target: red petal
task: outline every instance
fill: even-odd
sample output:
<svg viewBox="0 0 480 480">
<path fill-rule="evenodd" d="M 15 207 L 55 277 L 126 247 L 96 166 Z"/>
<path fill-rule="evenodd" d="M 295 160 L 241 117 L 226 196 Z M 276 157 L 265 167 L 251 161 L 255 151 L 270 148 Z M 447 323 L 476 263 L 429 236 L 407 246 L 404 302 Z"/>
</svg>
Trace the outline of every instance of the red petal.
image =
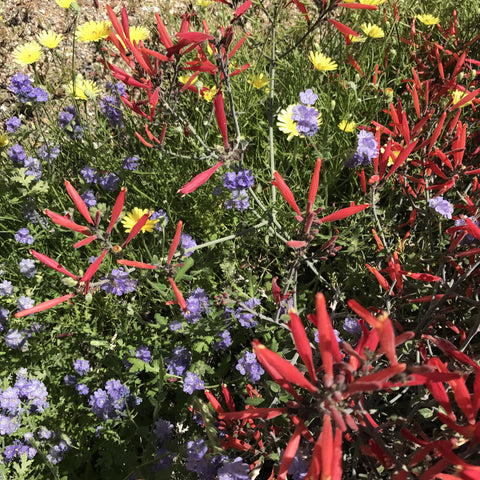
<svg viewBox="0 0 480 480">
<path fill-rule="evenodd" d="M 321 165 L 321 160 L 322 159 L 318 158 L 315 165 L 314 172 L 312 176 L 308 197 L 308 201 L 311 205 L 313 210 L 313 208 L 315 200 L 318 190 L 319 181 L 319 177 Z"/>
<path fill-rule="evenodd" d="M 112 210 L 112 213 L 109 225 L 107 229 L 107 233 L 110 234 L 123 209 L 124 202 L 127 189 L 124 187 L 122 187 L 120 192 L 116 199 L 114 206 Z"/>
<path fill-rule="evenodd" d="M 229 148 L 227 125 L 226 114 L 225 114 L 223 94 L 221 90 L 214 98 L 213 101 L 216 119 L 224 142 L 224 146 L 227 151 Z"/>
<path fill-rule="evenodd" d="M 250 6 L 251 6 L 252 2 L 251 0 L 248 0 L 245 2 L 237 8 L 234 14 L 234 16 L 230 23 L 232 23 L 235 21 L 247 11 Z"/>
<path fill-rule="evenodd" d="M 306 241 L 302 241 L 290 240 L 292 241 L 287 241 L 287 246 L 292 247 L 290 248 L 300 249 L 305 247 L 306 245 L 307 247 L 307 243 Z"/>
<path fill-rule="evenodd" d="M 258 418 L 262 418 L 266 420 L 271 419 L 284 414 L 288 413 L 288 408 L 253 408 L 242 411 L 236 412 L 231 412 L 219 413 L 218 416 L 220 420 L 241 420 L 250 418 L 254 419 Z"/>
<path fill-rule="evenodd" d="M 43 212 L 52 219 L 51 220 L 55 223 L 71 230 L 76 231 L 83 234 L 88 236 L 92 235 L 88 227 L 82 226 L 74 222 L 67 217 L 56 213 L 47 209 Z"/>
<path fill-rule="evenodd" d="M 140 141 L 146 146 L 152 148 L 153 148 L 153 144 L 152 144 L 148 142 L 137 132 L 135 132 L 135 134 Z"/>
<path fill-rule="evenodd" d="M 296 426 L 296 427 L 285 449 L 280 467 L 278 473 L 277 480 L 285 480 L 286 477 L 291 464 L 297 452 L 301 437 L 301 434 L 304 428 L 304 425 L 300 424 Z"/>
<path fill-rule="evenodd" d="M 155 265 L 153 265 L 141 262 L 128 260 L 124 259 L 120 259 L 116 262 L 122 265 L 132 266 L 133 267 L 145 269 L 156 269 L 159 268 Z"/>
<path fill-rule="evenodd" d="M 173 46 L 173 43 L 160 17 L 156 11 L 155 15 L 157 23 L 157 28 L 160 38 L 161 41 L 165 47 L 167 49 Z"/>
<path fill-rule="evenodd" d="M 200 32 L 181 32 L 176 35 L 180 40 L 185 40 L 188 42 L 184 45 L 188 45 L 190 43 L 200 43 L 204 41 L 210 40 L 214 40 L 216 38 L 212 35 Z"/>
<path fill-rule="evenodd" d="M 366 264 L 367 269 L 374 275 L 382 288 L 388 292 L 389 290 L 390 292 L 390 286 L 387 281 L 383 275 L 381 275 L 375 267 L 372 267 L 368 264 Z"/>
<path fill-rule="evenodd" d="M 67 270 L 63 266 L 53 259 L 41 253 L 35 251 L 34 249 L 28 250 L 35 258 L 51 268 L 72 278 L 75 280 L 78 280 L 78 277 Z"/>
<path fill-rule="evenodd" d="M 319 219 L 319 223 L 321 224 L 346 218 L 368 208 L 371 204 L 363 204 L 359 205 L 356 205 L 339 210 L 323 218 Z"/>
<path fill-rule="evenodd" d="M 374 5 L 370 5 L 358 3 L 351 3 L 347 4 L 343 3 L 339 3 L 338 6 L 347 8 L 356 9 L 376 10 L 378 10 L 378 7 Z"/>
<path fill-rule="evenodd" d="M 171 264 L 170 263 L 177 248 L 180 239 L 183 222 L 179 221 L 177 225 L 175 235 L 169 250 L 169 253 L 167 259 L 167 264 Z"/>
<path fill-rule="evenodd" d="M 141 217 L 133 227 L 129 234 L 127 238 L 121 246 L 123 248 L 139 233 L 149 218 L 152 212 L 149 211 Z"/>
<path fill-rule="evenodd" d="M 290 206 L 291 206 L 298 215 L 301 215 L 301 213 L 293 195 L 293 194 L 279 173 L 275 171 L 274 176 L 275 180 L 271 183 L 279 189 L 282 195 Z"/>
<path fill-rule="evenodd" d="M 312 382 L 316 382 L 317 379 L 315 371 L 310 343 L 306 334 L 304 326 L 299 317 L 294 310 L 290 310 L 289 314 L 290 316 L 290 322 L 289 326 L 291 330 L 298 352 L 308 370 Z"/>
<path fill-rule="evenodd" d="M 351 42 L 350 37 L 350 35 L 355 36 L 359 36 L 359 34 L 353 30 L 342 23 L 332 19 L 328 18 L 328 21 L 334 25 L 345 37 L 348 46 Z"/>
<path fill-rule="evenodd" d="M 31 308 L 20 311 L 15 314 L 15 318 L 19 318 L 49 309 L 55 306 L 72 298 L 75 294 L 71 293 L 55 299 L 49 300 L 45 302 L 39 304 Z"/>
<path fill-rule="evenodd" d="M 213 174 L 216 170 L 224 164 L 224 161 L 219 161 L 216 165 L 201 173 L 196 176 L 189 182 L 182 187 L 178 192 L 184 195 L 191 193 L 196 190 L 199 186 L 203 185 Z"/>
<path fill-rule="evenodd" d="M 93 263 L 87 270 L 80 280 L 80 282 L 89 282 L 100 266 L 101 263 L 108 250 L 106 248 L 102 253 Z"/>
<path fill-rule="evenodd" d="M 253 340 L 253 347 L 256 355 L 260 363 L 264 366 L 267 371 L 274 370 L 282 375 L 282 376 L 286 381 L 304 388 L 312 393 L 317 393 L 317 388 L 309 382 L 299 370 L 289 362 L 277 354 L 266 347 L 257 340 Z"/>
<path fill-rule="evenodd" d="M 79 211 L 83 216 L 90 224 L 94 224 L 87 207 L 84 201 L 80 196 L 74 187 L 65 179 L 65 184 L 68 194 L 71 198 Z"/>
<path fill-rule="evenodd" d="M 97 239 L 97 237 L 96 235 L 92 235 L 94 236 L 87 237 L 80 241 L 75 243 L 73 246 L 73 248 L 78 248 L 82 247 L 91 243 Z"/>
<path fill-rule="evenodd" d="M 180 307 L 184 312 L 188 311 L 187 305 L 183 296 L 179 289 L 172 278 L 169 277 L 169 281 L 171 285 L 178 303 Z"/>
</svg>

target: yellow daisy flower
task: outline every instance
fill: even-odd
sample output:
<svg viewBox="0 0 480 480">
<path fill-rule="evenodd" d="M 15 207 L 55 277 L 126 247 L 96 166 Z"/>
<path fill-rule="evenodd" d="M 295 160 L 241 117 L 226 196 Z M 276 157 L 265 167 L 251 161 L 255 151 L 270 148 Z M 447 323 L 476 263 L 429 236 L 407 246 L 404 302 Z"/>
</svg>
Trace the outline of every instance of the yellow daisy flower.
<svg viewBox="0 0 480 480">
<path fill-rule="evenodd" d="M 51 30 L 47 31 L 44 31 L 40 33 L 37 37 L 37 39 L 41 45 L 50 49 L 53 49 L 57 47 L 63 38 L 62 35 L 58 34 Z"/>
<path fill-rule="evenodd" d="M 452 92 L 452 98 L 453 102 L 452 104 L 453 106 L 465 97 L 469 92 L 467 91 L 462 91 L 458 89 L 456 89 L 456 90 Z M 464 108 L 464 107 L 469 105 L 473 102 L 469 101 L 460 107 L 460 108 Z"/>
<path fill-rule="evenodd" d="M 56 3 L 61 7 L 65 9 L 68 9 L 73 2 L 73 0 L 55 0 Z"/>
<path fill-rule="evenodd" d="M 360 0 L 359 3 L 361 4 L 378 6 L 384 3 L 385 3 L 386 0 Z"/>
<path fill-rule="evenodd" d="M 19 46 L 14 50 L 12 55 L 15 61 L 20 64 L 25 65 L 32 64 L 36 62 L 41 58 L 42 52 L 40 44 L 34 41 L 20 46 Z"/>
<path fill-rule="evenodd" d="M 417 19 L 425 25 L 429 26 L 437 24 L 440 22 L 440 18 L 434 16 L 429 14 L 424 14 L 426 15 L 417 15 Z"/>
<path fill-rule="evenodd" d="M 217 90 L 216 86 L 210 87 L 206 86 L 201 92 L 203 97 L 206 101 L 212 101 L 216 94 L 217 94 Z"/>
<path fill-rule="evenodd" d="M 381 28 L 376 25 L 369 23 L 368 24 L 364 23 L 360 26 L 360 27 L 364 33 L 368 36 L 372 38 L 383 38 L 384 36 L 384 32 Z"/>
<path fill-rule="evenodd" d="M 352 43 L 362 43 L 366 41 L 366 37 L 365 37 L 361 35 L 356 36 L 352 35 L 349 35 L 349 38 Z"/>
<path fill-rule="evenodd" d="M 322 71 L 329 71 L 336 70 L 338 67 L 337 63 L 330 58 L 317 51 L 317 52 L 310 51 L 308 58 L 312 63 L 315 69 Z"/>
<path fill-rule="evenodd" d="M 290 141 L 294 137 L 300 135 L 296 128 L 296 122 L 292 120 L 293 109 L 296 105 L 290 105 L 285 109 L 281 110 L 280 114 L 278 115 L 277 122 L 278 127 L 283 133 L 288 134 L 287 140 Z"/>
<path fill-rule="evenodd" d="M 131 26 L 129 30 L 129 37 L 132 44 L 138 43 L 141 41 L 143 42 L 148 39 L 150 35 L 150 31 L 146 28 L 142 26 Z M 123 41 L 119 38 L 117 37 L 121 44 L 123 44 Z"/>
<path fill-rule="evenodd" d="M 187 74 L 183 74 L 178 76 L 178 79 L 180 83 L 185 84 L 187 83 L 191 76 L 192 75 Z M 191 85 L 194 85 L 197 81 L 199 77 L 197 75 L 192 82 Z"/>
<path fill-rule="evenodd" d="M 126 233 L 131 232 L 136 223 L 140 220 L 143 215 L 149 213 L 149 209 L 142 209 L 135 207 L 131 212 L 127 212 L 125 216 L 121 221 Z M 160 219 L 153 220 L 149 219 L 141 229 L 140 232 L 153 232 L 155 225 Z"/>
<path fill-rule="evenodd" d="M 343 120 L 338 124 L 338 128 L 343 131 L 346 132 L 350 133 L 355 131 L 356 124 L 353 121 L 347 122 L 347 120 Z"/>
<path fill-rule="evenodd" d="M 3 133 L 0 133 L 0 147 L 4 147 L 8 145 L 9 141 L 7 135 Z"/>
<path fill-rule="evenodd" d="M 73 95 L 77 99 L 86 100 L 89 98 L 95 98 L 100 92 L 101 94 L 101 89 L 97 86 L 95 82 L 90 80 L 84 79 L 81 75 L 77 75 L 74 83 L 71 82 L 65 87 L 67 94 Z"/>
<path fill-rule="evenodd" d="M 76 36 L 78 41 L 83 42 L 98 41 L 105 38 L 109 36 L 110 32 L 110 23 L 107 21 L 103 21 L 97 22 L 93 21 L 89 21 L 81 25 L 77 28 Z"/>
<path fill-rule="evenodd" d="M 197 0 L 196 4 L 199 6 L 203 7 L 205 8 L 209 6 L 212 2 L 211 0 Z"/>
<path fill-rule="evenodd" d="M 269 84 L 270 80 L 262 73 L 261 74 L 248 81 L 251 84 L 257 89 L 260 89 L 264 87 Z"/>
</svg>

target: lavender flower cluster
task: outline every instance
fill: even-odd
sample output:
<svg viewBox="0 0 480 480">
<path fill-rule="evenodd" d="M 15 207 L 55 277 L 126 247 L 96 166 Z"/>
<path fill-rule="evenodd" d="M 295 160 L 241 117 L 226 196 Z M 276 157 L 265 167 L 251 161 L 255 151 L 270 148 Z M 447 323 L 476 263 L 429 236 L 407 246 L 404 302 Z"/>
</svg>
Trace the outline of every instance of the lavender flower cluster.
<svg viewBox="0 0 480 480">
<path fill-rule="evenodd" d="M 101 277 L 106 282 L 102 284 L 101 289 L 107 293 L 111 293 L 120 296 L 127 293 L 131 293 L 137 290 L 137 283 L 135 279 L 130 278 L 128 272 L 124 271 L 123 267 L 119 267 L 118 269 L 113 269 L 109 277 Z"/>
<path fill-rule="evenodd" d="M 71 106 L 66 107 L 59 113 L 58 118 L 59 126 L 74 140 L 81 139 L 83 136 L 84 130 L 81 124 L 80 118 L 76 109 L 73 105 L 69 105 Z"/>
<path fill-rule="evenodd" d="M 227 172 L 223 177 L 223 186 L 231 193 L 231 198 L 224 202 L 224 208 L 229 209 L 235 208 L 240 211 L 247 210 L 250 206 L 249 197 L 247 189 L 253 186 L 254 182 L 254 178 L 252 172 L 249 170 L 240 170 L 237 172 Z"/>
<path fill-rule="evenodd" d="M 260 378 L 264 371 L 263 369 L 257 361 L 255 353 L 247 351 L 237 362 L 236 369 L 243 375 L 248 375 L 251 382 L 257 382 Z"/>
<path fill-rule="evenodd" d="M 8 155 L 13 162 L 22 166 L 26 168 L 25 175 L 30 176 L 34 176 L 35 180 L 39 180 L 42 174 L 42 163 L 37 158 L 28 156 L 21 145 L 17 143 L 12 146 L 7 152 Z"/>
<path fill-rule="evenodd" d="M 357 136 L 358 141 L 357 144 L 357 149 L 355 153 L 351 158 L 344 162 L 344 165 L 350 168 L 355 168 L 361 166 L 365 166 L 372 163 L 374 158 L 378 156 L 378 144 L 373 133 L 365 130 L 361 130 Z"/>
<path fill-rule="evenodd" d="M 47 102 L 49 97 L 48 93 L 40 87 L 34 87 L 30 79 L 26 74 L 18 73 L 11 78 L 8 89 L 16 95 L 20 102 L 25 103 L 29 101 L 43 102 Z"/>
<path fill-rule="evenodd" d="M 237 457 L 233 460 L 223 455 L 218 455 L 211 458 L 207 457 L 208 447 L 203 439 L 198 439 L 187 442 L 187 454 L 186 469 L 197 474 L 201 480 L 249 480 L 249 474 L 250 468 L 248 464 L 244 463 L 241 457 Z"/>
<path fill-rule="evenodd" d="M 129 389 L 118 380 L 113 379 L 106 382 L 104 389 L 98 389 L 89 397 L 89 404 L 97 417 L 104 420 L 111 419 L 119 419 L 127 406 L 132 406 L 139 405 L 142 400 L 130 393 Z"/>
<path fill-rule="evenodd" d="M 318 124 L 319 112 L 311 105 L 314 105 L 318 98 L 317 94 L 313 93 L 312 89 L 307 89 L 306 91 L 300 93 L 300 103 L 293 107 L 292 114 L 292 120 L 296 122 L 296 129 L 298 133 L 306 137 L 310 137 L 316 135 L 318 128 Z"/>
<path fill-rule="evenodd" d="M 123 128 L 123 116 L 121 108 L 121 103 L 120 96 L 125 94 L 126 92 L 125 86 L 119 82 L 116 86 L 111 82 L 107 82 L 106 88 L 111 91 L 111 95 L 108 95 L 100 100 L 100 109 L 105 116 L 109 124 L 113 128 Z"/>
<path fill-rule="evenodd" d="M 171 466 L 173 462 L 173 458 L 169 451 L 165 445 L 165 441 L 173 439 L 173 425 L 169 421 L 159 418 L 155 423 L 154 429 L 153 431 L 157 440 L 157 448 L 155 454 L 154 464 L 152 466 L 152 471 L 154 474 Z"/>
<path fill-rule="evenodd" d="M 246 328 L 251 328 L 255 327 L 258 323 L 257 321 L 253 320 L 256 314 L 246 310 L 240 306 L 235 312 L 227 306 L 226 313 L 231 313 L 239 321 L 240 325 Z M 244 302 L 244 306 L 250 310 L 252 310 L 262 302 L 256 298 L 251 298 Z"/>
<path fill-rule="evenodd" d="M 201 317 L 203 313 L 208 314 L 210 313 L 210 303 L 208 298 L 205 292 L 202 288 L 197 288 L 186 300 L 187 307 L 187 311 L 186 313 L 182 311 L 183 316 L 186 318 L 189 323 L 195 324 Z"/>
<path fill-rule="evenodd" d="M 80 172 L 84 179 L 87 184 L 98 184 L 103 190 L 108 191 L 113 191 L 117 189 L 120 179 L 117 175 L 113 173 L 103 172 L 99 172 L 90 166 L 85 166 Z"/>
<path fill-rule="evenodd" d="M 429 199 L 429 206 L 446 218 L 448 219 L 452 219 L 454 208 L 452 204 L 439 195 L 439 196 Z"/>
</svg>

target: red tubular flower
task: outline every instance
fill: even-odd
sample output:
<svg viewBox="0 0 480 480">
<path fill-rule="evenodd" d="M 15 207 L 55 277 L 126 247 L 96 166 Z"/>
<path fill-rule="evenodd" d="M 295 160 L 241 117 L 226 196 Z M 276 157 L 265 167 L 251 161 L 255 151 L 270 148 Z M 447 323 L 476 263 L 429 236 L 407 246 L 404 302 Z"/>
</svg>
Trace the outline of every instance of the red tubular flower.
<svg viewBox="0 0 480 480">
<path fill-rule="evenodd" d="M 282 195 L 287 202 L 294 210 L 300 217 L 301 215 L 300 210 L 296 202 L 292 192 L 286 184 L 282 177 L 278 172 L 274 172 L 274 176 L 275 180 L 271 183 L 279 189 Z"/>
<path fill-rule="evenodd" d="M 125 199 L 125 195 L 127 190 L 125 187 L 122 187 L 119 194 L 116 199 L 113 209 L 112 208 L 112 213 L 109 225 L 107 229 L 107 234 L 110 234 L 112 230 L 122 211 Z"/>
<path fill-rule="evenodd" d="M 155 265 L 145 263 L 141 262 L 128 260 L 124 259 L 120 259 L 116 262 L 120 264 L 133 267 L 145 269 L 156 269 L 159 268 Z"/>
<path fill-rule="evenodd" d="M 61 297 L 49 300 L 42 303 L 38 304 L 31 308 L 20 311 L 15 314 L 15 318 L 19 318 L 49 309 L 72 298 L 75 294 L 71 293 Z"/>
<path fill-rule="evenodd" d="M 307 216 L 313 209 L 313 208 L 318 190 L 319 181 L 319 177 L 321 165 L 321 159 L 317 158 L 309 189 L 308 197 L 307 202 Z M 310 207 L 310 211 L 309 210 Z"/>
<path fill-rule="evenodd" d="M 224 142 L 224 146 L 225 150 L 229 149 L 228 135 L 227 128 L 227 122 L 225 112 L 223 94 L 220 90 L 214 98 L 213 101 L 216 119 Z"/>
<path fill-rule="evenodd" d="M 369 208 L 370 204 L 363 204 L 359 205 L 354 205 L 337 211 L 331 214 L 317 220 L 317 223 L 321 224 L 342 219 L 346 218 L 359 212 Z"/>
<path fill-rule="evenodd" d="M 183 222 L 179 221 L 177 225 L 176 230 L 174 237 L 174 238 L 170 247 L 167 259 L 167 264 L 170 264 L 179 243 Z"/>
<path fill-rule="evenodd" d="M 152 212 L 149 211 L 141 217 L 133 227 L 128 236 L 121 246 L 121 248 L 125 248 L 125 247 L 141 230 L 147 221 L 150 216 Z"/>
<path fill-rule="evenodd" d="M 91 236 L 92 234 L 89 229 L 89 228 L 75 223 L 66 216 L 61 215 L 47 209 L 43 212 L 52 219 L 52 221 L 57 224 L 69 229 L 83 234 L 84 235 Z"/>
<path fill-rule="evenodd" d="M 100 266 L 101 262 L 102 263 L 103 259 L 108 251 L 106 248 L 102 253 L 89 267 L 85 273 L 80 280 L 80 282 L 85 282 L 85 283 L 89 282 Z"/>
<path fill-rule="evenodd" d="M 378 7 L 374 5 L 363 4 L 359 3 L 339 3 L 338 6 L 353 9 L 359 9 L 374 10 L 378 10 Z"/>
<path fill-rule="evenodd" d="M 177 193 L 181 193 L 184 195 L 191 193 L 206 182 L 213 174 L 217 169 L 221 167 L 224 163 L 223 161 L 219 161 L 216 165 L 201 173 L 196 176 L 189 182 L 182 187 Z"/>
<path fill-rule="evenodd" d="M 359 36 L 359 34 L 353 30 L 342 23 L 337 21 L 330 18 L 328 18 L 328 21 L 338 29 L 344 36 L 346 41 L 347 46 L 351 43 L 351 39 L 350 36 L 355 36 L 355 37 Z"/>
<path fill-rule="evenodd" d="M 65 179 L 65 184 L 67 191 L 68 195 L 70 196 L 74 203 L 77 208 L 82 215 L 89 223 L 93 225 L 94 223 L 91 217 L 87 207 L 84 201 L 73 186 Z"/>
<path fill-rule="evenodd" d="M 51 268 L 72 278 L 75 280 L 79 280 L 78 277 L 67 270 L 55 260 L 41 253 L 35 251 L 34 249 L 28 250 L 35 258 Z"/>
<path fill-rule="evenodd" d="M 180 307 L 184 312 L 188 312 L 188 308 L 185 300 L 182 294 L 172 278 L 170 277 L 168 278 L 173 290 L 178 303 Z"/>
<path fill-rule="evenodd" d="M 307 368 L 310 377 L 313 383 L 317 381 L 310 344 L 303 325 L 299 317 L 293 309 L 289 311 L 290 320 L 289 326 L 291 330 L 297 350 L 304 363 Z"/>
</svg>

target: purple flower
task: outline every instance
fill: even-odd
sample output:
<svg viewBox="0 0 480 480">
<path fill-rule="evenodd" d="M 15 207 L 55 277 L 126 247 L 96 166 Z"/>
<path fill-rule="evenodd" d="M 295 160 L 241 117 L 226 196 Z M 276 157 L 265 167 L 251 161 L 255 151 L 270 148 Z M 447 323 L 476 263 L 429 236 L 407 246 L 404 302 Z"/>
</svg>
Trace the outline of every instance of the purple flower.
<svg viewBox="0 0 480 480">
<path fill-rule="evenodd" d="M 101 287 L 102 290 L 108 293 L 112 293 L 118 296 L 128 293 L 134 292 L 137 288 L 137 282 L 129 277 L 129 273 L 125 271 L 122 266 L 118 269 L 113 269 L 108 279 L 106 277 L 102 277 L 102 280 L 109 280 L 105 283 L 103 283 Z"/>
<path fill-rule="evenodd" d="M 1 409 L 11 415 L 18 415 L 21 411 L 21 400 L 19 396 L 20 393 L 18 387 L 9 387 L 2 392 L 1 391 L 0 398 L 0 405 Z"/>
<path fill-rule="evenodd" d="M 10 417 L 0 414 L 0 435 L 11 435 L 17 431 L 20 427 L 20 423 L 17 419 L 16 417 Z"/>
<path fill-rule="evenodd" d="M 21 127 L 21 123 L 22 123 L 20 118 L 16 116 L 13 116 L 6 121 L 5 124 L 7 132 L 13 133 L 14 132 Z"/>
<path fill-rule="evenodd" d="M 237 363 L 236 368 L 243 376 L 248 374 L 250 382 L 255 382 L 259 380 L 264 371 L 263 369 L 257 361 L 255 353 L 247 351 L 243 357 L 241 357 Z"/>
<path fill-rule="evenodd" d="M 34 305 L 34 301 L 29 297 L 23 295 L 18 298 L 17 302 L 18 310 L 20 311 L 28 309 L 33 307 Z"/>
<path fill-rule="evenodd" d="M 254 184 L 254 178 L 252 173 L 251 170 L 247 170 L 243 169 L 245 170 L 240 170 L 237 174 L 237 188 L 240 189 L 247 189 L 253 186 Z"/>
<path fill-rule="evenodd" d="M 296 123 L 296 130 L 301 134 L 308 137 L 315 135 L 318 129 L 318 120 L 319 112 L 314 108 L 299 104 L 294 107 L 292 113 L 292 118 Z"/>
<path fill-rule="evenodd" d="M 186 250 L 192 248 L 196 248 L 197 244 L 189 234 L 182 232 L 180 238 L 180 245 L 182 249 Z M 193 253 L 193 249 L 192 251 L 185 253 L 185 257 L 188 257 Z"/>
<path fill-rule="evenodd" d="M 28 339 L 24 331 L 20 332 L 15 329 L 10 329 L 7 333 L 4 338 L 6 346 L 13 349 L 20 350 L 24 352 L 28 351 Z"/>
<path fill-rule="evenodd" d="M 229 331 L 227 330 L 226 330 L 222 332 L 217 335 L 222 339 L 220 341 L 216 342 L 213 346 L 214 350 L 226 350 L 232 343 L 232 339 Z"/>
<path fill-rule="evenodd" d="M 225 173 L 223 177 L 223 186 L 229 190 L 233 190 L 237 189 L 237 176 L 235 172 L 234 172 L 228 171 L 230 172 Z"/>
<path fill-rule="evenodd" d="M 19 163 L 23 165 L 23 164 L 27 157 L 26 153 L 21 145 L 17 143 L 17 144 L 13 145 L 7 152 L 7 153 L 11 160 L 15 163 Z"/>
<path fill-rule="evenodd" d="M 249 480 L 250 478 L 249 474 L 250 468 L 248 464 L 243 462 L 242 457 L 237 457 L 231 462 L 226 462 L 219 468 L 217 472 L 217 476 L 218 480 Z"/>
<path fill-rule="evenodd" d="M 159 220 L 155 225 L 154 229 L 161 232 L 163 229 L 168 223 L 168 217 L 165 211 L 161 209 L 157 210 L 159 211 L 154 211 L 150 217 L 151 220 L 155 220 L 157 219 Z"/>
<path fill-rule="evenodd" d="M 60 151 L 59 145 L 54 145 L 51 143 L 47 144 L 49 145 L 45 144 L 41 145 L 41 146 L 37 151 L 38 155 L 41 159 L 45 161 L 49 161 L 49 163 L 52 163 L 52 160 L 56 159 L 59 155 Z"/>
<path fill-rule="evenodd" d="M 105 86 L 106 86 L 107 91 L 108 90 L 113 94 L 122 96 L 126 94 L 126 88 L 124 84 L 118 81 L 115 85 L 111 82 L 107 82 Z"/>
<path fill-rule="evenodd" d="M 69 105 L 71 106 L 66 107 L 59 113 L 58 118 L 59 125 L 73 140 L 82 138 L 83 134 L 83 128 L 81 125 L 80 119 L 77 111 L 73 105 Z"/>
<path fill-rule="evenodd" d="M 139 157 L 137 156 L 130 156 L 132 157 L 127 157 L 123 160 L 122 165 L 123 169 L 133 171 L 138 167 Z"/>
<path fill-rule="evenodd" d="M 313 93 L 312 89 L 308 89 L 304 92 L 300 92 L 299 97 L 300 95 L 300 100 L 303 104 L 308 105 L 314 105 L 318 98 L 317 94 Z"/>
<path fill-rule="evenodd" d="M 155 426 L 153 431 L 157 439 L 159 446 L 167 439 L 172 439 L 172 434 L 173 424 L 166 420 L 160 418 L 155 422 Z"/>
<path fill-rule="evenodd" d="M 29 405 L 29 413 L 42 412 L 48 407 L 47 396 L 48 395 L 46 387 L 41 381 L 34 377 L 33 379 L 21 382 L 19 387 L 19 382 L 17 381 L 15 385 L 19 388 L 19 392 L 21 400 Z"/>
<path fill-rule="evenodd" d="M 34 99 L 38 102 L 47 102 L 49 97 L 49 95 L 46 91 L 39 87 L 34 87 L 30 94 L 30 98 L 33 100 Z"/>
<path fill-rule="evenodd" d="M 35 261 L 32 259 L 23 259 L 19 262 L 20 272 L 21 274 L 27 278 L 31 278 L 36 274 Z"/>
<path fill-rule="evenodd" d="M 173 320 L 169 325 L 170 330 L 172 331 L 176 331 L 182 328 L 182 322 L 178 320 Z"/>
<path fill-rule="evenodd" d="M 191 358 L 191 353 L 184 347 L 180 346 L 176 346 L 173 352 L 173 356 L 170 358 L 165 358 L 167 368 L 167 372 L 172 375 L 182 376 L 187 368 L 189 367 Z"/>
<path fill-rule="evenodd" d="M 41 427 L 37 433 L 39 438 L 43 440 L 47 440 L 51 438 L 52 436 L 52 431 L 45 428 L 46 427 Z"/>
<path fill-rule="evenodd" d="M 37 159 L 32 157 L 27 157 L 27 158 L 24 162 L 24 167 L 26 168 L 25 175 L 28 176 L 34 176 L 35 180 L 39 180 L 42 174 L 42 166 L 41 162 Z"/>
<path fill-rule="evenodd" d="M 429 206 L 446 218 L 448 219 L 452 219 L 452 215 L 455 208 L 446 200 L 444 200 L 442 196 L 437 196 L 429 200 Z"/>
<path fill-rule="evenodd" d="M 168 468 L 172 465 L 173 461 L 173 457 L 169 453 L 168 449 L 165 447 L 161 447 L 155 451 L 155 456 L 154 463 L 152 466 L 152 472 L 155 473 Z"/>
<path fill-rule="evenodd" d="M 252 319 L 255 317 L 255 313 L 253 313 L 246 311 L 241 307 L 240 307 L 235 311 L 234 315 L 238 320 L 241 326 L 248 328 L 252 328 L 254 327 L 259 323 Z M 262 302 L 255 298 L 251 298 L 244 303 L 245 307 L 246 307 L 252 310 Z"/>
<path fill-rule="evenodd" d="M 6 447 L 3 453 L 5 459 L 5 463 L 9 463 L 11 461 L 16 457 L 21 458 L 22 454 L 26 454 L 28 459 L 33 459 L 37 452 L 35 448 L 29 445 L 25 445 L 19 440 L 15 440 L 13 444 Z"/>
<path fill-rule="evenodd" d="M 470 244 L 475 241 L 476 241 L 476 238 L 472 235 L 468 233 L 467 234 L 460 242 L 460 244 Z M 454 221 L 455 226 L 461 226 L 466 225 L 466 222 L 464 218 L 461 218 Z M 473 222 L 476 226 L 480 228 L 480 222 L 479 220 L 475 220 L 471 217 L 466 217 L 468 218 L 473 221 Z"/>
<path fill-rule="evenodd" d="M 151 354 L 147 347 L 143 345 L 136 349 L 135 356 L 137 358 L 145 362 L 145 363 L 149 363 L 151 358 Z"/>
<path fill-rule="evenodd" d="M 26 228 L 22 228 L 16 232 L 14 236 L 15 240 L 20 243 L 29 244 L 29 245 L 33 243 L 35 241 L 34 240 L 33 236 L 29 235 L 29 230 Z"/>
<path fill-rule="evenodd" d="M 82 359 L 78 359 L 76 360 L 75 360 L 73 365 L 74 369 L 78 375 L 83 376 L 89 371 L 90 371 L 90 366 L 88 360 Z"/>
<path fill-rule="evenodd" d="M 210 313 L 210 304 L 204 290 L 198 287 L 186 300 L 187 308 L 187 313 L 182 311 L 183 316 L 187 319 L 189 323 L 195 324 L 201 317 L 203 313 L 207 314 Z"/>
<path fill-rule="evenodd" d="M 237 210 L 242 211 L 243 211 L 249 208 L 250 206 L 249 200 L 249 196 L 246 190 L 234 190 L 230 193 L 232 193 L 232 199 L 235 206 Z"/>
<path fill-rule="evenodd" d="M 373 133 L 365 130 L 361 130 L 357 136 L 358 141 L 356 153 L 350 159 L 345 162 L 344 161 L 344 165 L 350 168 L 354 168 L 360 166 L 364 166 L 372 163 L 374 158 L 378 155 L 378 144 Z"/>
<path fill-rule="evenodd" d="M 95 192 L 91 189 L 87 189 L 81 196 L 88 208 L 97 206 L 97 201 Z"/>
<path fill-rule="evenodd" d="M 343 328 L 346 332 L 351 334 L 354 335 L 361 335 L 362 331 L 361 327 L 358 321 L 358 319 L 354 318 L 350 318 L 346 317 L 344 321 Z"/>
<path fill-rule="evenodd" d="M 101 111 L 106 117 L 110 127 L 114 128 L 119 127 L 119 128 L 123 127 L 123 117 L 121 107 L 121 102 L 118 95 L 112 96 L 109 95 L 99 101 Z"/>
<path fill-rule="evenodd" d="M 64 440 L 60 440 L 59 444 L 51 447 L 48 454 L 47 453 L 47 458 L 51 463 L 55 465 L 62 461 L 64 457 L 66 452 L 70 449 L 70 445 Z"/>
<path fill-rule="evenodd" d="M 119 419 L 127 403 L 134 405 L 139 404 L 142 400 L 130 394 L 129 389 L 118 380 L 113 379 L 106 382 L 105 386 L 105 390 L 101 389 L 97 389 L 89 398 L 89 404 L 94 412 L 99 418 L 106 419 L 110 418 L 115 419 Z"/>
<path fill-rule="evenodd" d="M 28 76 L 21 73 L 18 73 L 10 79 L 10 83 L 8 89 L 13 92 L 22 103 L 25 103 L 30 100 L 30 95 L 33 89 L 31 82 Z"/>
<path fill-rule="evenodd" d="M 98 183 L 102 189 L 109 192 L 112 191 L 116 190 L 118 183 L 120 179 L 116 174 L 112 173 L 107 173 L 103 175 L 98 179 Z"/>
<path fill-rule="evenodd" d="M 67 375 L 64 377 L 64 381 L 65 385 L 70 386 L 75 386 L 77 383 L 77 377 L 74 375 Z"/>
<path fill-rule="evenodd" d="M 84 179 L 87 184 L 93 184 L 97 182 L 96 171 L 90 166 L 86 166 L 81 170 L 80 174 L 81 173 Z"/>
<path fill-rule="evenodd" d="M 78 384 L 77 384 L 75 388 L 80 395 L 86 395 L 89 393 L 89 389 L 87 385 L 80 383 Z"/>
<path fill-rule="evenodd" d="M 4 281 L 0 283 L 0 296 L 2 296 L 11 295 L 13 291 L 13 287 L 11 282 L 7 280 L 4 280 Z"/>
</svg>

